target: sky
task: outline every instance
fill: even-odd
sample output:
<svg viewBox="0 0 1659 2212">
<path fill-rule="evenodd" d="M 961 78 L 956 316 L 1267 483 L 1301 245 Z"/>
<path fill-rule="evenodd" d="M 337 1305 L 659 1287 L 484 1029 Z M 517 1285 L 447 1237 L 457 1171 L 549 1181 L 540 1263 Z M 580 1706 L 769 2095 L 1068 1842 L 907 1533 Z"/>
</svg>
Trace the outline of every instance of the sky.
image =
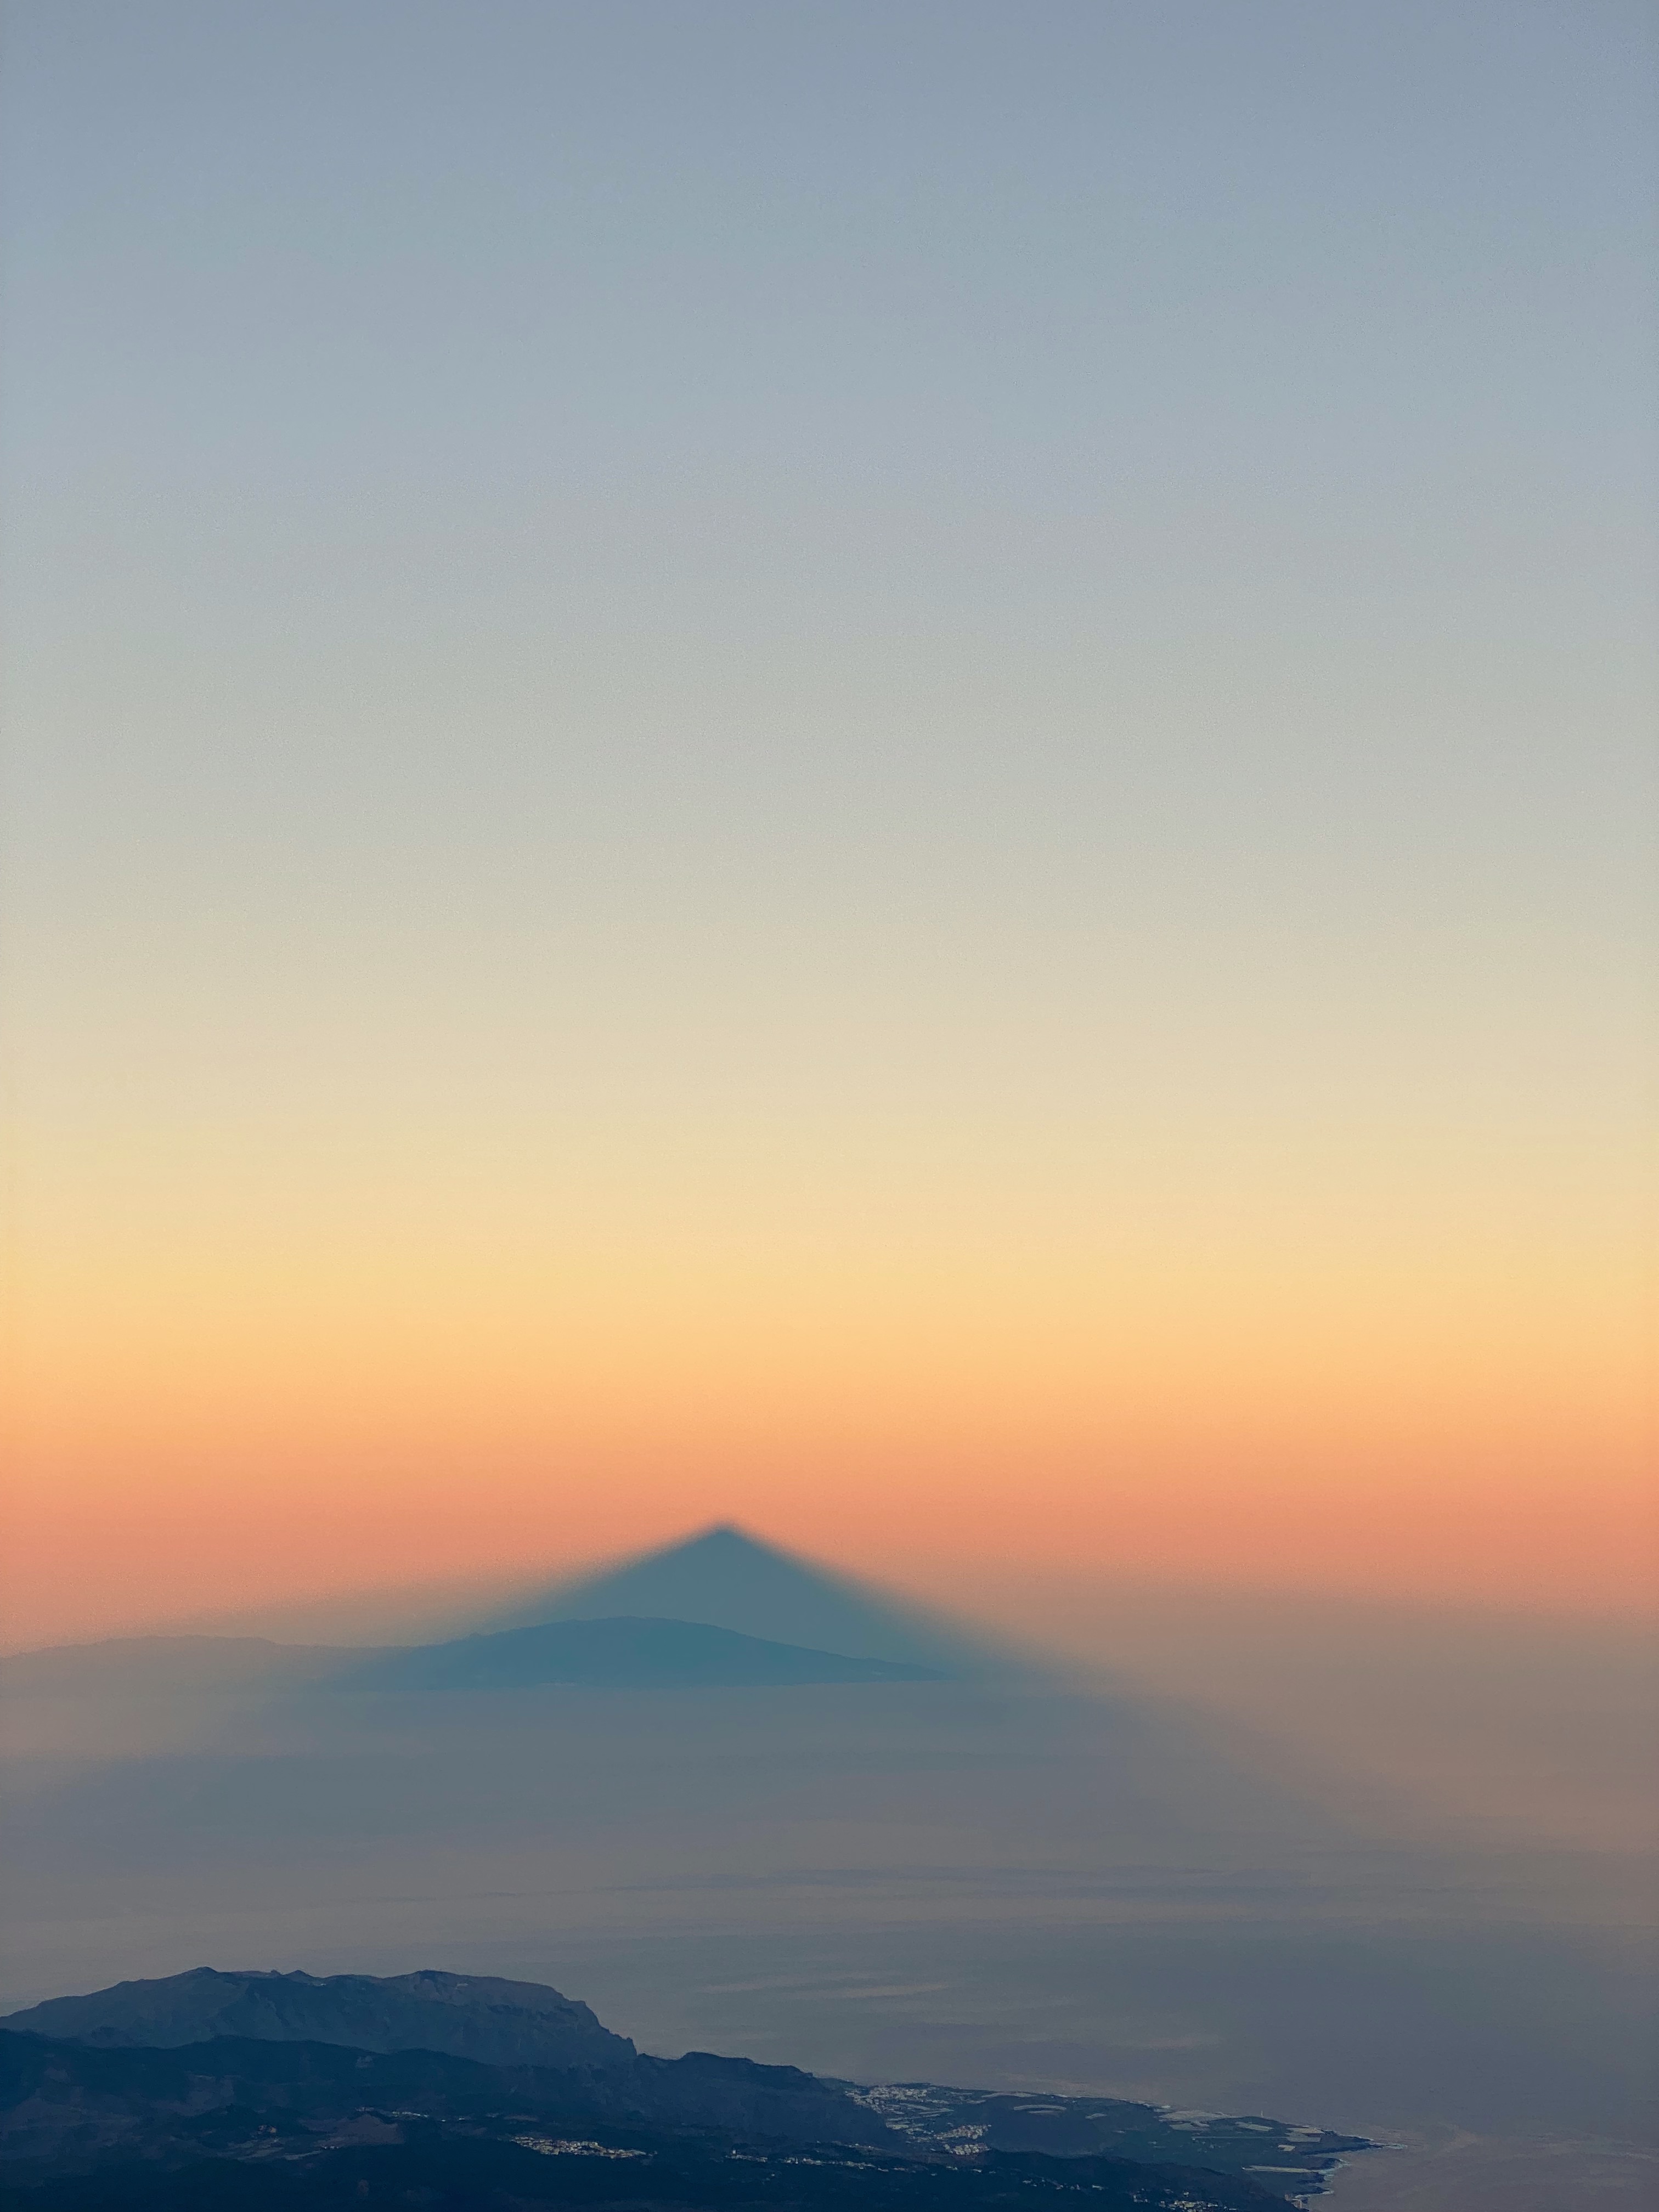
<svg viewBox="0 0 1659 2212">
<path fill-rule="evenodd" d="M 18 0 L 3 45 L 4 937 L 7 1641 L 44 1642 L 355 1587 L 556 1567 L 726 1519 L 890 1581 L 1017 1569 L 1605 1614 L 1651 1606 L 1656 813 L 1655 21 L 1634 3 L 1035 6 L 253 0 L 244 7 Z"/>
</svg>

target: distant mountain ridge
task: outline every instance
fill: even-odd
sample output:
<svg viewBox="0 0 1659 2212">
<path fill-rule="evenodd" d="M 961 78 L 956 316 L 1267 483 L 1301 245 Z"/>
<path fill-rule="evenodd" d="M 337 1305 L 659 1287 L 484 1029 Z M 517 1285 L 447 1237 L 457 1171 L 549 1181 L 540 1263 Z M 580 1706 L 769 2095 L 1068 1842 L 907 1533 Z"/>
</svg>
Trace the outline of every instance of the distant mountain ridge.
<svg viewBox="0 0 1659 2212">
<path fill-rule="evenodd" d="M 332 1687 L 409 1691 L 505 1687 L 560 1682 L 600 1686 L 769 1686 L 938 1680 L 937 1670 L 903 1663 L 852 1656 L 750 1637 L 722 1628 L 671 1619 L 623 1617 L 559 1621 L 468 1637 L 438 1644 L 380 1653 L 331 1679 Z"/>
<path fill-rule="evenodd" d="M 286 1645 L 264 1639 L 143 1638 L 22 1655 L 0 1663 L 0 1678 L 11 1689 L 266 1689 L 409 1692 L 502 1689 L 557 1684 L 598 1688 L 780 1687 L 939 1680 L 939 1669 L 771 1641 L 703 1624 L 659 1618 L 622 1617 L 566 1620 L 418 1645 L 368 1648 Z"/>
</svg>

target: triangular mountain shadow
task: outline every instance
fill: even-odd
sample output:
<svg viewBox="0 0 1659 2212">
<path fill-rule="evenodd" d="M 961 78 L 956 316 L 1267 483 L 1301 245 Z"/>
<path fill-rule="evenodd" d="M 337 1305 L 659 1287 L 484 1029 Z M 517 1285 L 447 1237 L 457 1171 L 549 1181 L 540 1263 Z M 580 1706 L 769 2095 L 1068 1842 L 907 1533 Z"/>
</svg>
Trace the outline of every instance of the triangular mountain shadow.
<svg viewBox="0 0 1659 2212">
<path fill-rule="evenodd" d="M 701 1623 L 750 1636 L 854 1656 L 920 1666 L 958 1677 L 981 1679 L 1036 1672 L 1018 1652 L 925 1608 L 896 1605 L 878 1591 L 757 1540 L 732 1525 L 718 1525 L 694 1537 L 584 1578 L 559 1583 L 517 1599 L 476 1625 L 489 1631 L 565 1620 L 638 1616 Z"/>
</svg>

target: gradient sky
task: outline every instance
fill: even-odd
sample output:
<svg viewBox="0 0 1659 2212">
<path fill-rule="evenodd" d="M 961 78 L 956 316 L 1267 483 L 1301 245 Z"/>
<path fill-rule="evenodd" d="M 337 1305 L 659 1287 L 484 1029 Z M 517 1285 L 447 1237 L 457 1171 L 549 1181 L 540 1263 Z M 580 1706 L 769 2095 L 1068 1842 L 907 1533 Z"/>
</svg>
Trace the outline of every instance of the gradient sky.
<svg viewBox="0 0 1659 2212">
<path fill-rule="evenodd" d="M 1654 781 L 1656 20 L 1641 4 L 799 3 L 17 0 L 5 46 L 7 851 L 10 1626 L 21 1642 L 404 1577 L 516 1569 L 662 1538 L 717 1516 L 894 1577 L 951 1558 L 1580 1607 L 1651 1598 Z"/>
</svg>

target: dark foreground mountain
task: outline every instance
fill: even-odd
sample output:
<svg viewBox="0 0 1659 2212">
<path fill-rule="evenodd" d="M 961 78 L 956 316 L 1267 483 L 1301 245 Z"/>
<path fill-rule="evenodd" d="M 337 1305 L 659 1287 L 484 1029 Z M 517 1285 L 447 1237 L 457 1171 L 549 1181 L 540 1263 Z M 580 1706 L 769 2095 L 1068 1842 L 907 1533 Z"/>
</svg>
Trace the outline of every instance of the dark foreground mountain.
<svg viewBox="0 0 1659 2212">
<path fill-rule="evenodd" d="M 870 2088 L 703 2052 L 658 2059 L 603 2028 L 587 2008 L 544 1986 L 427 1972 L 389 1978 L 202 1971 L 36 2006 L 0 2025 L 0 2148 L 9 2206 L 46 2212 L 225 2212 L 380 2202 L 504 2212 L 530 2203 L 848 2212 L 971 2212 L 1081 2190 L 1102 2212 L 1136 2205 L 1170 2212 L 1262 2212 L 1311 2191 L 1355 2139 L 1255 2118 L 1172 2117 L 1151 2106 L 1102 2099 L 1014 2097 L 908 2083 Z"/>
<path fill-rule="evenodd" d="M 116 1693 L 340 1691 L 398 1692 L 507 1689 L 556 1684 L 611 1689 L 752 1688 L 938 1680 L 939 1670 L 908 1662 L 878 1659 L 777 1642 L 699 1622 L 655 1617 L 612 1617 L 558 1621 L 419 1646 L 362 1649 L 288 1645 L 256 1638 L 161 1638 L 129 1639 L 27 1654 L 4 1662 L 7 1690 L 46 1695 L 106 1690 Z"/>
</svg>

